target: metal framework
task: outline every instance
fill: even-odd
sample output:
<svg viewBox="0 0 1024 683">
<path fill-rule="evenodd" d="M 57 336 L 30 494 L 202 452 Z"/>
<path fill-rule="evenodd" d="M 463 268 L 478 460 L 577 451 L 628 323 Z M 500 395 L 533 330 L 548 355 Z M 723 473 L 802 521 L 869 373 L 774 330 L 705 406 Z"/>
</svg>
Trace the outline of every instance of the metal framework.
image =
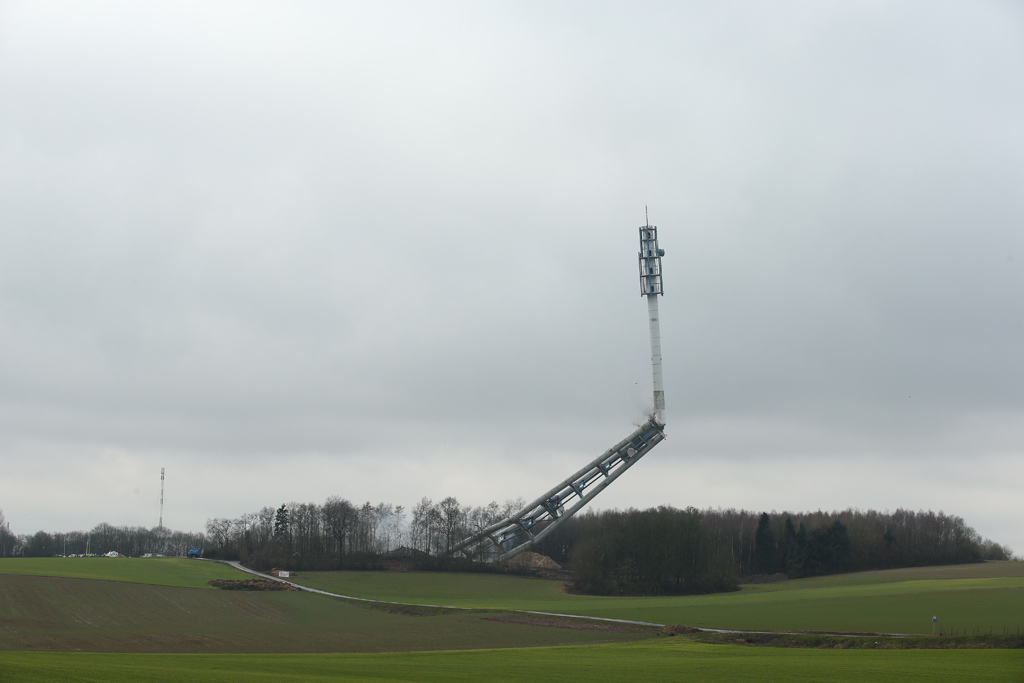
<svg viewBox="0 0 1024 683">
<path fill-rule="evenodd" d="M 657 228 L 648 224 L 639 228 L 640 248 L 639 259 L 641 294 L 647 297 L 651 339 L 654 411 L 650 418 L 627 437 L 547 492 L 512 515 L 478 531 L 453 547 L 452 552 L 480 561 L 500 561 L 509 559 L 526 550 L 552 532 L 560 524 L 582 508 L 654 447 L 664 439 L 664 391 L 662 375 L 659 320 L 657 297 L 663 294 L 661 263 L 664 251 L 658 247 Z"/>
<path fill-rule="evenodd" d="M 473 559 L 484 561 L 499 561 L 508 559 L 526 550 L 549 534 L 563 521 L 578 511 L 664 439 L 664 426 L 652 417 L 627 437 L 577 472 L 511 516 L 487 527 L 456 545 L 453 550 Z"/>
</svg>

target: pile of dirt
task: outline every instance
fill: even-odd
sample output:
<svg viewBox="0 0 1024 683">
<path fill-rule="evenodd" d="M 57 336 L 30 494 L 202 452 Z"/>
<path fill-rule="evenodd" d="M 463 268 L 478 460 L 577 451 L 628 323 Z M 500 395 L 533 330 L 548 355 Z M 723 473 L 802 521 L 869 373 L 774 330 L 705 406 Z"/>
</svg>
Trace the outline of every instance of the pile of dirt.
<svg viewBox="0 0 1024 683">
<path fill-rule="evenodd" d="M 297 577 L 298 573 L 293 571 L 277 568 L 272 568 L 268 573 L 274 576 L 280 577 L 284 574 L 287 574 L 284 578 L 288 578 Z"/>
<path fill-rule="evenodd" d="M 212 580 L 208 582 L 208 585 L 225 590 L 260 591 L 296 591 L 300 589 L 285 583 L 263 579 L 249 579 L 247 580 Z"/>
<path fill-rule="evenodd" d="M 695 633 L 701 632 L 698 628 L 680 625 L 667 625 L 661 628 L 660 633 L 665 635 L 672 636 Z"/>
<path fill-rule="evenodd" d="M 561 566 L 549 557 L 534 552 L 526 551 L 516 556 L 509 561 L 509 564 L 513 566 L 525 566 L 532 569 L 538 569 L 561 570 Z"/>
<path fill-rule="evenodd" d="M 571 573 L 563 568 L 556 562 L 549 557 L 534 552 L 526 551 L 509 560 L 507 564 L 511 567 L 520 567 L 528 569 L 531 575 L 542 578 L 551 579 L 566 580 L 571 577 Z"/>
</svg>

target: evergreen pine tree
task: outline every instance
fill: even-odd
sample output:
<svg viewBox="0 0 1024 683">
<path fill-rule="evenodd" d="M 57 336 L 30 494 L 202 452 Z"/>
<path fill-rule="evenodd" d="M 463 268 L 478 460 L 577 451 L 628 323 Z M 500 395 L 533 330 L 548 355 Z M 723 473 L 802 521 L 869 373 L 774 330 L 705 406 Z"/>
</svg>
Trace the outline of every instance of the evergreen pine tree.
<svg viewBox="0 0 1024 683">
<path fill-rule="evenodd" d="M 764 574 L 771 574 L 776 572 L 776 558 L 777 554 L 776 543 L 770 517 L 767 512 L 762 512 L 755 536 L 755 550 L 754 567 L 757 572 Z"/>
</svg>

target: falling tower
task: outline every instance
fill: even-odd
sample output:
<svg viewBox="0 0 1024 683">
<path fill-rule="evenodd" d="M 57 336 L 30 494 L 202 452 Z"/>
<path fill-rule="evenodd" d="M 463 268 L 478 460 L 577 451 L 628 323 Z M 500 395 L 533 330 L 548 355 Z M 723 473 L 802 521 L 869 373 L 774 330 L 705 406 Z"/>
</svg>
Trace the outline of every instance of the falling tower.
<svg viewBox="0 0 1024 683">
<path fill-rule="evenodd" d="M 640 246 L 639 259 L 641 294 L 647 297 L 653 380 L 653 411 L 646 422 L 624 439 L 569 477 L 513 514 L 484 528 L 455 545 L 451 551 L 480 561 L 499 561 L 509 559 L 533 546 L 583 507 L 655 446 L 664 439 L 665 411 L 658 304 L 658 296 L 663 294 L 662 265 L 663 250 L 658 247 L 657 227 L 648 225 L 640 227 Z"/>
</svg>

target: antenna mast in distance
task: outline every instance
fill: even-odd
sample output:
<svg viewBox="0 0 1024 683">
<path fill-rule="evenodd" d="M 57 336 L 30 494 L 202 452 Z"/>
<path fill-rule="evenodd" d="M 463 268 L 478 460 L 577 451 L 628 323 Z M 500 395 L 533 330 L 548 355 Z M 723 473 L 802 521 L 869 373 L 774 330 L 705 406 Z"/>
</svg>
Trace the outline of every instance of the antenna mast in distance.
<svg viewBox="0 0 1024 683">
<path fill-rule="evenodd" d="M 158 528 L 162 529 L 163 527 L 162 518 L 164 502 L 164 488 L 165 468 L 161 467 L 161 474 L 160 478 L 161 482 L 160 493 L 160 511 Z"/>
</svg>

